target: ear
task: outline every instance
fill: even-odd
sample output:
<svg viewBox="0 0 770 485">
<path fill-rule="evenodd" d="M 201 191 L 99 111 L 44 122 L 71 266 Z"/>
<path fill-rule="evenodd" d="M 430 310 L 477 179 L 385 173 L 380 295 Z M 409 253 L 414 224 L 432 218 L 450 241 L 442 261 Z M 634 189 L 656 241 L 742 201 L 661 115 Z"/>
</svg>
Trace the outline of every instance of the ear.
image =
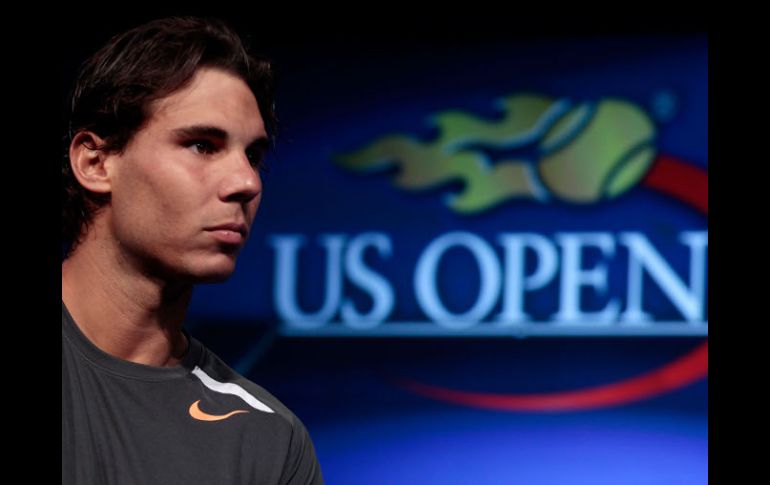
<svg viewBox="0 0 770 485">
<path fill-rule="evenodd" d="M 90 191 L 98 193 L 109 193 L 111 189 L 111 178 L 112 158 L 116 155 L 99 148 L 105 144 L 104 140 L 96 134 L 90 131 L 80 131 L 73 138 L 69 148 L 69 156 L 72 172 L 82 186 Z"/>
</svg>

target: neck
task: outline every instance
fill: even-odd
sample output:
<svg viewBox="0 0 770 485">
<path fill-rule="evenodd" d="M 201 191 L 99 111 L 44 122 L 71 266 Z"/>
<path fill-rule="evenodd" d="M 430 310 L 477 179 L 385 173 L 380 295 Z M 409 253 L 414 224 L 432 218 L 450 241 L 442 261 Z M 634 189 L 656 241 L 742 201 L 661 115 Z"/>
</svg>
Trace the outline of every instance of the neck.
<svg viewBox="0 0 770 485">
<path fill-rule="evenodd" d="M 92 343 L 105 352 L 117 358 L 150 366 L 171 366 L 179 364 L 189 345 L 181 330 L 192 293 L 192 283 L 173 283 L 151 276 L 130 264 L 126 257 L 120 254 L 91 233 L 62 264 L 62 299 L 82 332 Z"/>
</svg>

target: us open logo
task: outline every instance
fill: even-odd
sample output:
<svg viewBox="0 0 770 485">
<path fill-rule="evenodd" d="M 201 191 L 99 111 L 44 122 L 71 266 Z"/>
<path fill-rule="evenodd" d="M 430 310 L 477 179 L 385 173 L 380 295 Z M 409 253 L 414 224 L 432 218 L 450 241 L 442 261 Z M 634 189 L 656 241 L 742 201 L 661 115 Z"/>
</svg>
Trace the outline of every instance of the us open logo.
<svg viewBox="0 0 770 485">
<path fill-rule="evenodd" d="M 534 232 L 498 232 L 492 240 L 469 231 L 452 230 L 436 235 L 413 261 L 398 263 L 412 268 L 411 291 L 425 320 L 391 321 L 399 302 L 393 282 L 367 264 L 364 255 L 367 250 L 388 261 L 398 243 L 390 233 L 374 231 L 354 235 L 322 233 L 317 242 L 325 253 L 324 300 L 319 309 L 302 308 L 296 293 L 301 277 L 300 254 L 310 243 L 303 234 L 274 234 L 268 239 L 275 252 L 274 305 L 285 335 L 318 336 L 563 336 L 592 335 L 707 336 L 707 230 L 679 231 L 675 239 L 689 254 L 689 269 L 681 276 L 643 231 L 562 231 L 551 235 Z M 442 195 L 445 210 L 471 218 L 505 206 L 515 213 L 517 201 L 568 204 L 589 208 L 621 199 L 633 186 L 667 195 L 673 204 L 684 204 L 708 218 L 708 171 L 656 148 L 657 126 L 641 106 L 615 97 L 579 103 L 532 93 L 516 93 L 498 101 L 504 116 L 491 121 L 463 111 L 444 111 L 431 117 L 439 135 L 427 142 L 405 133 L 381 136 L 362 146 L 334 157 L 338 167 L 366 178 L 389 176 L 395 190 L 434 194 L 444 186 L 462 188 Z M 662 367 L 624 381 L 576 391 L 535 395 L 469 393 L 406 380 L 401 385 L 422 395 L 459 404 L 500 410 L 556 411 L 586 409 L 620 404 L 667 392 L 707 376 L 707 341 L 694 351 Z M 465 251 L 474 261 L 480 278 L 475 301 L 465 312 L 450 309 L 438 284 L 442 268 L 456 251 Z M 607 293 L 607 265 L 621 248 L 627 252 L 624 296 L 611 298 L 600 311 L 585 311 L 582 299 L 586 290 Z M 670 302 L 682 319 L 659 319 L 646 304 L 645 275 Z M 527 298 L 548 285 L 558 287 L 549 319 L 535 319 L 526 309 Z M 363 312 L 343 291 L 345 282 L 368 294 L 372 304 Z M 586 249 L 597 251 L 606 259 L 586 268 Z M 537 264 L 528 273 L 525 256 L 534 254 Z"/>
</svg>

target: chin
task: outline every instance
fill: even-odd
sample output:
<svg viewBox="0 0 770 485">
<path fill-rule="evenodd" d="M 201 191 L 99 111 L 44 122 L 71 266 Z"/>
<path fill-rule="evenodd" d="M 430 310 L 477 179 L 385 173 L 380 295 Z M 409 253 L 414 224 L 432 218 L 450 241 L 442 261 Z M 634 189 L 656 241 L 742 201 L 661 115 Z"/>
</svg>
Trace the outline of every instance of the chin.
<svg viewBox="0 0 770 485">
<path fill-rule="evenodd" d="M 198 283 L 220 283 L 226 281 L 233 273 L 235 269 L 234 263 L 230 265 L 221 265 L 217 267 L 209 268 L 195 275 L 195 278 Z"/>
<path fill-rule="evenodd" d="M 237 252 L 228 253 L 220 252 L 216 255 L 209 252 L 190 254 L 170 260 L 163 261 L 159 257 L 156 264 L 157 274 L 168 280 L 182 282 L 188 284 L 194 284 L 221 283 L 229 279 L 236 269 Z"/>
<path fill-rule="evenodd" d="M 216 258 L 205 261 L 198 261 L 194 267 L 188 266 L 184 272 L 192 284 L 220 283 L 228 280 L 235 270 L 236 266 L 236 260 L 234 255 L 218 255 Z"/>
</svg>

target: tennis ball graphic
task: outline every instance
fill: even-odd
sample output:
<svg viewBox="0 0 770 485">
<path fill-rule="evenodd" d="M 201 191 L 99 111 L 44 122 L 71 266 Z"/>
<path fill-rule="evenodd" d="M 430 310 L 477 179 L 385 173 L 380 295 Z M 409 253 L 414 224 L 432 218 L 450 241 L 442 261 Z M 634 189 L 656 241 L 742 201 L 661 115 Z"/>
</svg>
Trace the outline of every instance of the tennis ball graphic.
<svg viewBox="0 0 770 485">
<path fill-rule="evenodd" d="M 656 134 L 654 125 L 645 112 L 634 105 L 620 100 L 606 99 L 595 105 L 585 103 L 572 108 L 551 126 L 540 142 L 542 157 L 537 167 L 538 174 L 543 185 L 556 197 L 574 203 L 591 203 L 616 197 L 633 187 L 646 173 L 654 159 L 655 153 L 653 142 Z"/>
</svg>

